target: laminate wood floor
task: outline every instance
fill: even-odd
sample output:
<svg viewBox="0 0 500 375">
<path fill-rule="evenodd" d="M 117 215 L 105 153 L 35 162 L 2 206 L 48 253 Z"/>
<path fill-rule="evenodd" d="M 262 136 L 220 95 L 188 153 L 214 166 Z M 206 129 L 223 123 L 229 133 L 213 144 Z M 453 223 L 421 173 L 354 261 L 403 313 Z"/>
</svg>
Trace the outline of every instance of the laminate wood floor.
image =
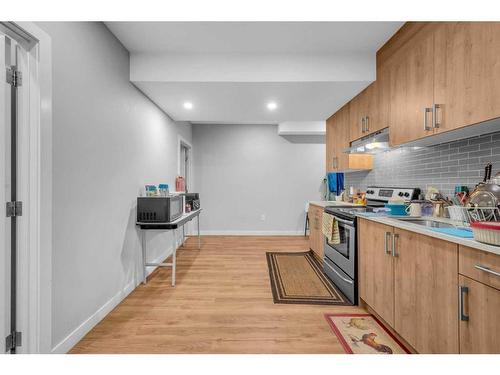
<svg viewBox="0 0 500 375">
<path fill-rule="evenodd" d="M 157 269 L 150 277 L 146 285 L 140 285 L 72 349 L 70 353 L 345 353 L 322 315 L 327 312 L 365 312 L 361 308 L 346 306 L 290 305 L 273 303 L 265 251 L 304 251 L 308 249 L 308 239 L 301 237 L 202 236 L 202 249 L 197 249 L 197 238 L 190 238 L 184 247 L 177 251 L 177 284 L 175 288 L 170 287 L 170 269 Z"/>
</svg>

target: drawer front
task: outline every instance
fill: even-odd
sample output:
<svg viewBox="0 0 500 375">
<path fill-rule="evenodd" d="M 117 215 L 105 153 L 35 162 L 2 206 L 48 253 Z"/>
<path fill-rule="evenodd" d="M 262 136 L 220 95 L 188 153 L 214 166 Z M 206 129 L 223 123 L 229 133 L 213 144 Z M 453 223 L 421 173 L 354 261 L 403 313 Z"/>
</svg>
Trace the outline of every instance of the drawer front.
<svg viewBox="0 0 500 375">
<path fill-rule="evenodd" d="M 459 270 L 460 274 L 470 277 L 470 278 L 495 288 L 500 289 L 500 256 L 464 246 L 459 246 Z"/>
</svg>

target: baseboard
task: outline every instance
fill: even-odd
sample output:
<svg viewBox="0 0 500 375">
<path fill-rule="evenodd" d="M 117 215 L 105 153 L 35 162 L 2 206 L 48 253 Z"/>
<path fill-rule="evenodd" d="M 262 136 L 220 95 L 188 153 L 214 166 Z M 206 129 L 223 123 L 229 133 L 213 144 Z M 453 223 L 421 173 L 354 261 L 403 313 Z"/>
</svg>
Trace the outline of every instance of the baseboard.
<svg viewBox="0 0 500 375">
<path fill-rule="evenodd" d="M 304 232 L 302 231 L 201 231 L 200 234 L 205 236 L 216 235 L 239 236 L 303 236 Z M 191 236 L 196 236 L 196 234 L 191 234 Z"/>
<path fill-rule="evenodd" d="M 93 314 L 52 349 L 51 354 L 63 354 L 67 353 L 93 328 L 103 319 L 120 303 L 136 288 L 136 280 L 131 280 L 126 286 L 103 305 Z M 162 262 L 171 255 L 173 249 L 169 248 L 168 250 L 156 259 L 151 262 L 158 263 Z M 147 267 L 147 275 L 151 274 L 157 267 Z"/>
<path fill-rule="evenodd" d="M 68 352 L 96 325 L 108 314 L 127 296 L 135 289 L 135 279 L 129 283 L 119 292 L 109 300 L 100 308 L 65 338 L 53 348 L 51 352 L 54 354 L 63 354 Z"/>
</svg>

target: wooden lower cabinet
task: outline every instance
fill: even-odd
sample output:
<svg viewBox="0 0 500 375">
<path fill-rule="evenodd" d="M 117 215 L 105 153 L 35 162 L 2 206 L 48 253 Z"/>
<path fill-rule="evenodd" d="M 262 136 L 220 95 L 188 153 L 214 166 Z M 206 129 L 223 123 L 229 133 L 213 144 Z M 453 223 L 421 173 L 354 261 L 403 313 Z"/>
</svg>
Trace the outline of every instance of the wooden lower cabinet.
<svg viewBox="0 0 500 375">
<path fill-rule="evenodd" d="M 310 247 L 314 252 L 321 261 L 324 255 L 324 245 L 322 229 L 322 217 L 324 209 L 322 207 L 310 204 L 308 212 L 310 233 L 309 235 Z"/>
<path fill-rule="evenodd" d="M 358 246 L 359 250 L 358 254 L 359 258 L 358 267 L 359 283 L 358 285 L 360 298 L 376 311 L 379 316 L 392 326 L 394 322 L 394 281 L 393 258 L 389 252 L 386 252 L 386 237 L 389 242 L 393 229 L 392 227 L 360 218 L 358 228 Z"/>
<path fill-rule="evenodd" d="M 365 219 L 359 218 L 358 233 L 358 262 L 359 296 L 367 304 L 410 345 L 419 353 L 459 353 L 458 290 L 458 245 L 431 237 L 403 230 Z"/>
<path fill-rule="evenodd" d="M 461 288 L 468 288 L 464 290 L 463 299 L 463 314 L 469 318 L 460 319 L 460 353 L 500 353 L 500 320 L 499 316 L 500 308 L 500 291 L 492 287 L 488 286 L 464 276 L 460 274 L 459 283 Z"/>
<path fill-rule="evenodd" d="M 395 242 L 394 273 L 394 329 L 420 353 L 459 353 L 458 326 L 458 248 L 456 244 L 413 232 L 402 230 L 394 229 Z"/>
</svg>

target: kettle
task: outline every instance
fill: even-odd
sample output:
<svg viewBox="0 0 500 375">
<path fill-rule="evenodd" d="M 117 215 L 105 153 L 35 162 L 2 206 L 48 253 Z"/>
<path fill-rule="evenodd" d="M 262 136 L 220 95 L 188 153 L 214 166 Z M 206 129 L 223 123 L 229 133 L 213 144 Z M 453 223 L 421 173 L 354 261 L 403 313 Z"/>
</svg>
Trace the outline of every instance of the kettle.
<svg viewBox="0 0 500 375">
<path fill-rule="evenodd" d="M 498 207 L 500 204 L 500 172 L 496 174 L 494 178 L 491 178 L 492 164 L 488 163 L 485 167 L 485 173 L 483 181 L 479 183 L 471 194 L 468 200 L 467 205 L 473 207 Z"/>
</svg>

